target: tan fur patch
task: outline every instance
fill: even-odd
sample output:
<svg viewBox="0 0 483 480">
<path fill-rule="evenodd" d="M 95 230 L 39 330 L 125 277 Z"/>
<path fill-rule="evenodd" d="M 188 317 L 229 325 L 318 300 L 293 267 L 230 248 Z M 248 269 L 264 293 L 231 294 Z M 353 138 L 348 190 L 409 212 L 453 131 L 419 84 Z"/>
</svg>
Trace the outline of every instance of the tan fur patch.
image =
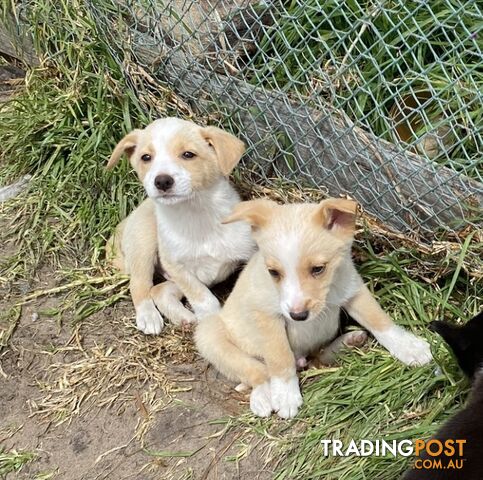
<svg viewBox="0 0 483 480">
<path fill-rule="evenodd" d="M 190 175 L 193 190 L 200 190 L 208 187 L 213 184 L 220 175 L 220 170 L 215 152 L 208 144 L 201 135 L 197 128 L 195 131 L 185 132 L 174 137 L 168 148 L 169 154 L 180 166 L 188 171 Z M 190 152 L 196 155 L 192 158 L 187 159 L 183 157 L 183 152 Z"/>
<path fill-rule="evenodd" d="M 314 216 L 315 224 L 321 226 L 328 230 L 330 230 L 336 235 L 343 237 L 352 237 L 354 232 L 357 212 L 357 204 L 355 201 L 344 199 L 329 198 L 321 202 Z"/>
<path fill-rule="evenodd" d="M 301 287 L 306 299 L 305 304 L 305 309 L 314 312 L 320 311 L 325 305 L 325 300 L 333 280 L 333 274 L 337 267 L 342 256 L 342 252 L 338 252 L 330 261 L 323 263 L 317 260 L 303 257 L 297 268 L 297 272 Z M 325 271 L 318 275 L 314 276 L 311 272 L 312 267 L 325 265 Z"/>
<path fill-rule="evenodd" d="M 269 220 L 274 214 L 277 204 L 271 200 L 261 199 L 242 202 L 236 205 L 232 213 L 221 222 L 224 224 L 240 221 L 246 221 L 255 229 L 261 228 L 266 226 Z"/>
<path fill-rule="evenodd" d="M 148 172 L 150 168 L 155 155 L 155 151 L 154 147 L 151 142 L 146 145 L 140 144 L 136 150 L 135 155 L 132 155 L 130 159 L 132 166 L 136 172 L 141 183 Z M 151 161 L 147 162 L 141 159 L 145 155 L 150 155 L 152 159 Z"/>
<path fill-rule="evenodd" d="M 242 141 L 230 134 L 216 127 L 209 126 L 203 129 L 201 133 L 204 138 L 214 149 L 216 153 L 220 170 L 225 175 L 229 175 L 241 158 L 245 151 L 245 146 Z"/>
<path fill-rule="evenodd" d="M 134 130 L 128 134 L 117 144 L 110 157 L 106 168 L 110 169 L 116 165 L 119 161 L 122 155 L 127 154 L 129 158 L 134 151 L 138 142 L 140 138 L 140 130 Z"/>
</svg>

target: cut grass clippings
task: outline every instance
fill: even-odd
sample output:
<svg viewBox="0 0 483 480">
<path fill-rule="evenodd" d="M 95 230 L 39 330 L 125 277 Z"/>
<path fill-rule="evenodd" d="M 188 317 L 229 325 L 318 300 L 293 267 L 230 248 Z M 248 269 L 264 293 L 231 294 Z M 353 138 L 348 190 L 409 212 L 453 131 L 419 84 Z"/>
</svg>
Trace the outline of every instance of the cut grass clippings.
<svg viewBox="0 0 483 480">
<path fill-rule="evenodd" d="M 121 415 L 126 408 L 134 404 L 140 413 L 141 420 L 137 426 L 135 434 L 141 443 L 156 414 L 166 406 L 177 392 L 187 389 L 183 379 L 169 374 L 168 365 L 178 362 L 192 363 L 196 360 L 190 339 L 183 333 L 170 328 L 163 335 L 147 337 L 137 332 L 131 318 L 119 314 L 110 320 L 109 328 L 111 332 L 104 344 L 101 338 L 92 345 L 84 345 L 81 329 L 77 326 L 66 346 L 40 353 L 53 357 L 45 376 L 45 380 L 38 384 L 42 394 L 41 400 L 29 402 L 33 412 L 39 419 L 52 421 L 55 425 L 59 425 L 92 408 L 113 408 Z"/>
<path fill-rule="evenodd" d="M 61 424 L 92 406 L 121 409 L 127 401 L 137 403 L 144 420 L 136 433 L 141 440 L 154 415 L 165 405 L 153 392 L 159 385 L 174 396 L 176 388 L 166 380 L 166 366 L 175 359 L 192 363 L 196 357 L 190 339 L 171 329 L 152 339 L 135 332 L 131 318 L 117 318 L 118 340 L 113 344 L 82 345 L 82 329 L 94 314 L 128 297 L 125 278 L 111 273 L 103 262 L 103 246 L 117 223 L 143 198 L 143 191 L 126 163 L 109 173 L 103 169 L 110 151 L 124 133 L 151 120 L 129 87 L 110 49 L 100 39 L 94 22 L 83 1 L 43 0 L 32 4 L 27 14 L 41 62 L 40 67 L 28 72 L 24 90 L 9 102 L 0 106 L 0 184 L 5 185 L 28 173 L 33 176 L 27 193 L 0 206 L 1 236 L 13 252 L 2 260 L 1 278 L 7 303 L 21 307 L 43 296 L 64 295 L 62 304 L 49 312 L 73 328 L 72 340 L 63 351 L 43 352 L 52 356 L 51 366 L 40 388 L 42 396 L 32 407 L 35 415 Z M 481 264 L 482 239 L 481 231 L 423 250 L 417 244 L 394 237 L 384 242 L 385 231 L 370 223 L 362 223 L 354 253 L 362 275 L 383 306 L 398 323 L 431 341 L 435 362 L 427 367 L 409 368 L 399 363 L 374 342 L 366 347 L 344 354 L 340 368 L 322 369 L 302 374 L 304 405 L 296 420 L 259 419 L 248 413 L 228 420 L 227 428 L 242 427 L 245 436 L 239 440 L 248 456 L 251 445 L 261 441 L 267 458 L 275 468 L 277 479 L 395 479 L 411 462 L 405 458 L 322 458 L 320 439 L 337 438 L 343 440 L 369 438 L 401 439 L 427 437 L 464 402 L 468 386 L 441 340 L 425 328 L 431 320 L 442 317 L 462 323 L 478 312 L 482 305 Z M 46 266 L 56 271 L 56 285 L 37 287 L 36 275 L 41 276 Z M 15 328 L 18 310 L 12 310 L 1 340 L 6 347 Z M 172 91 L 157 102 L 166 106 L 165 114 L 177 114 L 170 103 Z M 130 388 L 131 383 L 148 382 L 150 386 L 141 396 Z M 295 199 L 281 185 L 279 191 L 261 192 L 281 198 Z M 247 196 L 261 193 L 240 182 Z M 61 362 L 55 354 L 66 354 Z"/>
</svg>

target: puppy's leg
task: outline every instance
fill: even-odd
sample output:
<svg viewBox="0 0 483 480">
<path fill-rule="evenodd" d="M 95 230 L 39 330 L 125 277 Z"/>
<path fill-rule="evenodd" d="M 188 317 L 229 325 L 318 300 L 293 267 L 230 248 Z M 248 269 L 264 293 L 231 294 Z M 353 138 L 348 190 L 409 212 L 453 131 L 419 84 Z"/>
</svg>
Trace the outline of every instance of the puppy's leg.
<svg viewBox="0 0 483 480">
<path fill-rule="evenodd" d="M 387 316 L 365 285 L 363 285 L 358 292 L 344 307 L 351 316 L 361 325 L 370 331 L 379 342 L 394 356 L 402 362 L 408 365 L 423 365 L 431 361 L 432 357 L 428 343 L 424 340 L 416 336 L 402 328 L 394 324 L 392 320 Z"/>
<path fill-rule="evenodd" d="M 267 368 L 263 363 L 242 350 L 236 345 L 231 340 L 220 315 L 213 315 L 205 318 L 202 322 L 197 324 L 194 339 L 199 352 L 203 357 L 215 366 L 215 368 L 231 380 L 238 381 L 250 386 L 255 387 L 269 380 Z"/>
<path fill-rule="evenodd" d="M 337 363 L 337 354 L 345 347 L 360 347 L 366 343 L 368 337 L 366 332 L 362 330 L 355 330 L 343 334 L 334 340 L 327 346 L 323 350 L 319 355 L 318 359 L 323 365 L 330 366 Z"/>
<path fill-rule="evenodd" d="M 150 293 L 153 286 L 153 278 L 158 248 L 157 241 L 156 223 L 151 203 L 146 201 L 128 217 L 125 225 L 122 240 L 122 248 L 124 255 L 125 270 L 130 276 L 130 292 L 136 312 L 136 322 L 137 328 L 146 334 L 160 334 L 164 325 L 163 317 L 157 309 L 151 297 Z"/>
<path fill-rule="evenodd" d="M 182 304 L 181 299 L 183 298 L 183 294 L 176 284 L 170 281 L 166 281 L 162 283 L 154 286 L 150 289 L 150 295 L 159 311 L 167 318 L 176 325 L 184 325 L 194 323 L 196 319 L 195 315 Z"/>
<path fill-rule="evenodd" d="M 298 379 L 296 372 L 296 362 L 295 357 L 289 343 L 285 327 L 284 321 L 264 314 L 259 313 L 256 317 L 257 326 L 264 339 L 264 347 L 265 345 L 264 357 L 270 377 L 271 396 L 273 409 L 283 418 L 293 418 L 297 413 L 299 408 L 302 404 L 302 397 L 300 391 Z"/>
<path fill-rule="evenodd" d="M 269 378 L 267 368 L 262 362 L 249 355 L 233 343 L 230 339 L 220 315 L 213 315 L 206 318 L 197 325 L 194 337 L 199 353 L 228 378 L 253 387 L 250 399 L 250 406 L 253 413 L 262 417 L 271 415 L 272 409 Z"/>
<path fill-rule="evenodd" d="M 150 293 L 153 286 L 154 263 L 144 262 L 136 262 L 136 268 L 131 270 L 130 291 L 136 314 L 136 325 L 139 330 L 146 334 L 160 334 L 164 326 L 163 317 L 157 309 L 151 297 Z M 141 267 L 144 263 L 144 269 Z"/>
<path fill-rule="evenodd" d="M 177 285 L 190 304 L 198 321 L 209 315 L 217 313 L 220 309 L 220 303 L 207 286 L 202 283 L 197 277 L 181 265 L 171 261 L 161 252 L 160 257 L 163 267 L 171 281 Z"/>
</svg>

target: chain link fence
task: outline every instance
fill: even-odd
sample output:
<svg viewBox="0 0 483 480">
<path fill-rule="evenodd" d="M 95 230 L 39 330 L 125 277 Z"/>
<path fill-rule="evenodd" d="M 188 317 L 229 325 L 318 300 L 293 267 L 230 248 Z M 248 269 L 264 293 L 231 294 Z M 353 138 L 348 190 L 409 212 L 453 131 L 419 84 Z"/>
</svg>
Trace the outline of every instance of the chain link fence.
<svg viewBox="0 0 483 480">
<path fill-rule="evenodd" d="M 480 223 L 483 202 L 482 133 L 483 106 L 482 5 L 479 1 L 448 0 L 418 1 L 295 0 L 291 1 L 209 0 L 93 0 L 86 3 L 97 19 L 99 36 L 109 44 L 116 59 L 123 67 L 130 87 L 153 117 L 157 116 L 157 100 L 169 89 L 174 95 L 180 112 L 223 126 L 244 139 L 249 148 L 239 172 L 247 181 L 274 189 L 297 187 L 303 192 L 314 187 L 330 195 L 346 194 L 358 200 L 367 212 L 395 231 L 429 239 L 439 229 L 457 230 Z"/>
</svg>

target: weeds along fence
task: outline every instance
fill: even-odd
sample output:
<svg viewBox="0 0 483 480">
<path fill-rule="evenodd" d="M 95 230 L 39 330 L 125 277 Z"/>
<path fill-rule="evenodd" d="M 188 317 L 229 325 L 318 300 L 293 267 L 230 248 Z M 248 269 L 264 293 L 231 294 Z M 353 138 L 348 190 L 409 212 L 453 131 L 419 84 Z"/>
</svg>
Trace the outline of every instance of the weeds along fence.
<svg viewBox="0 0 483 480">
<path fill-rule="evenodd" d="M 226 127 L 245 140 L 249 148 L 239 172 L 248 182 L 275 189 L 298 187 L 303 192 L 315 187 L 330 195 L 346 194 L 358 200 L 366 211 L 392 230 L 430 240 L 438 231 L 459 231 L 481 225 L 483 198 L 482 126 L 483 112 L 482 4 L 476 0 L 360 1 L 311 0 L 275 1 L 231 0 L 85 0 L 85 4 L 96 20 L 99 40 L 108 44 L 114 57 L 124 71 L 128 84 L 152 118 L 164 109 L 158 105 L 167 88 L 174 93 L 177 112 Z"/>
</svg>

